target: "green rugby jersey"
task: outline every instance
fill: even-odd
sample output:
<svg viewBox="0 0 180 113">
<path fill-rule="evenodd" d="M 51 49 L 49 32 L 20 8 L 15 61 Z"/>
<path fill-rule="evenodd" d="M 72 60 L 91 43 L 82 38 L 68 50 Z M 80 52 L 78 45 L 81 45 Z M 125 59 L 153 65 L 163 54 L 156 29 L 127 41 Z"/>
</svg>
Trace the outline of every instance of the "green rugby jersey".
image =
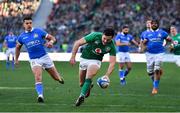
<svg viewBox="0 0 180 113">
<path fill-rule="evenodd" d="M 174 46 L 174 51 L 172 52 L 176 55 L 180 55 L 180 33 L 176 34 L 178 35 L 172 36 L 172 38 Z"/>
<path fill-rule="evenodd" d="M 94 32 L 92 33 L 91 33 L 85 36 L 84 39 L 86 40 L 87 44 L 83 50 L 82 53 L 81 57 L 87 59 L 93 59 L 102 61 L 104 54 L 108 53 L 112 56 L 116 56 L 116 51 L 115 46 L 113 40 L 105 45 L 103 45 L 102 41 L 102 37 L 103 33 L 99 32 Z"/>
</svg>

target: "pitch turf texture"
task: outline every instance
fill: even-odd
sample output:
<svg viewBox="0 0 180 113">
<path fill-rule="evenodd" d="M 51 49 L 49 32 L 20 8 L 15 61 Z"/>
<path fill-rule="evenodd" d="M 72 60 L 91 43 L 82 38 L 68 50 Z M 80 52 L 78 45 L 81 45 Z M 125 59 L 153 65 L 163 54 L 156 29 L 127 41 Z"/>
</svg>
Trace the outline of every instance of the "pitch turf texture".
<svg viewBox="0 0 180 113">
<path fill-rule="evenodd" d="M 131 112 L 152 112 L 156 111 L 169 112 L 180 111 L 180 69 L 173 63 L 163 63 L 164 73 L 160 82 L 160 89 L 158 94 L 154 96 L 151 96 L 152 82 L 146 73 L 146 67 L 145 63 L 134 63 L 133 68 L 131 72 L 127 78 L 127 85 L 121 87 L 118 74 L 118 65 L 116 65 L 116 69 L 112 74 L 109 88 L 105 89 L 99 88 L 96 84 L 97 77 L 102 76 L 105 72 L 109 63 L 102 63 L 102 67 L 95 78 L 93 80 L 95 84 L 91 92 L 91 96 L 85 100 L 85 102 L 79 107 L 75 107 L 74 104 L 76 100 L 80 93 L 80 88 L 78 82 L 78 64 L 72 67 L 68 62 L 54 62 L 59 72 L 62 73 L 65 80 L 64 86 L 56 82 L 45 72 L 43 73 L 44 95 L 45 99 L 45 103 L 37 103 L 37 96 L 34 87 L 34 77 L 32 73 L 28 62 L 20 62 L 20 66 L 14 70 L 16 71 L 9 70 L 8 72 L 5 68 L 5 62 L 0 61 L 0 112 L 12 112 L 10 111 L 18 112 L 20 111 L 25 112 L 29 111 L 44 112 L 86 112 Z"/>
</svg>

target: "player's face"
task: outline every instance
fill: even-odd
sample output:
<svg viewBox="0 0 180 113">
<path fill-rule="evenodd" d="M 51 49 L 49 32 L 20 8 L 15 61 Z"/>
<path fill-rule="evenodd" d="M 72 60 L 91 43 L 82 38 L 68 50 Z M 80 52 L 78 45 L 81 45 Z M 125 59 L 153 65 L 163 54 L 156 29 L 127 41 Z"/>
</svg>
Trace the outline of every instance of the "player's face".
<svg viewBox="0 0 180 113">
<path fill-rule="evenodd" d="M 129 28 L 125 28 L 121 31 L 125 34 L 128 34 L 129 32 Z"/>
<path fill-rule="evenodd" d="M 170 29 L 170 33 L 173 35 L 176 35 L 177 33 L 177 31 L 175 27 L 171 27 Z"/>
<path fill-rule="evenodd" d="M 25 20 L 23 25 L 26 31 L 31 31 L 32 29 L 32 20 Z"/>
<path fill-rule="evenodd" d="M 146 23 L 146 26 L 149 30 L 151 27 L 151 21 L 149 19 Z"/>
<path fill-rule="evenodd" d="M 113 37 L 112 36 L 108 36 L 104 35 L 102 37 L 102 41 L 103 45 L 105 45 L 110 42 L 111 42 L 111 41 Z"/>
<path fill-rule="evenodd" d="M 159 26 L 157 22 L 153 21 L 151 23 L 151 28 L 154 30 L 158 29 Z"/>
</svg>

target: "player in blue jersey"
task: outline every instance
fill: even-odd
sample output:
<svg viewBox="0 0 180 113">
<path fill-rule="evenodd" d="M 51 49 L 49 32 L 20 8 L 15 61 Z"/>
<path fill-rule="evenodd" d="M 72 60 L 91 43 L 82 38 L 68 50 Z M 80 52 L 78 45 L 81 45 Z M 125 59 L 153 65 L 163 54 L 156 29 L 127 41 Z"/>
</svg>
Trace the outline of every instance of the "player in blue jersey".
<svg viewBox="0 0 180 113">
<path fill-rule="evenodd" d="M 63 79 L 59 74 L 53 62 L 45 50 L 44 46 L 45 46 L 52 49 L 53 45 L 56 41 L 55 37 L 42 30 L 38 28 L 33 28 L 32 25 L 32 18 L 30 17 L 25 17 L 23 20 L 23 25 L 25 30 L 18 38 L 18 43 L 16 47 L 16 54 L 15 63 L 18 64 L 20 64 L 19 63 L 18 59 L 20 54 L 20 50 L 23 44 L 26 47 L 30 58 L 30 65 L 33 73 L 35 77 L 35 88 L 38 95 L 38 102 L 44 102 L 43 92 L 42 77 L 42 69 L 44 69 L 50 74 L 52 78 L 62 84 L 64 84 L 64 80 Z"/>
<path fill-rule="evenodd" d="M 7 55 L 6 62 L 6 69 L 10 69 L 9 68 L 10 65 L 11 64 L 13 71 L 14 69 L 14 61 L 15 57 L 14 59 L 15 55 L 15 50 L 17 38 L 18 37 L 14 35 L 13 32 L 10 31 L 8 35 L 6 36 L 3 44 L 6 50 L 6 57 Z M 10 63 L 10 59 L 10 55 L 12 55 L 12 62 Z"/>
<path fill-rule="evenodd" d="M 118 48 L 119 65 L 119 74 L 120 80 L 122 85 L 125 85 L 126 83 L 125 78 L 128 74 L 130 71 L 132 67 L 132 65 L 129 53 L 129 45 L 130 47 L 131 43 L 133 43 L 137 46 L 139 46 L 139 44 L 135 41 L 133 36 L 129 34 L 129 28 L 126 24 L 124 27 L 123 25 L 122 32 L 118 34 L 117 35 L 115 39 L 116 45 Z M 123 71 L 124 65 L 126 65 L 126 69 L 124 70 Z"/>
<path fill-rule="evenodd" d="M 150 32 L 151 30 L 151 20 L 147 20 L 146 23 L 146 30 L 141 33 L 140 38 L 140 49 L 141 51 L 139 52 L 144 52 L 145 50 L 146 49 L 142 47 L 144 47 L 142 44 L 142 43 L 145 38 L 146 33 Z"/>
<path fill-rule="evenodd" d="M 154 76 L 153 86 L 152 93 L 152 94 L 156 94 L 158 93 L 158 89 L 161 75 L 162 74 L 161 71 L 162 70 L 161 65 L 163 59 L 163 55 L 165 51 L 165 49 L 163 45 L 164 40 L 170 41 L 170 39 L 166 37 L 168 37 L 168 33 L 161 29 L 159 29 L 159 24 L 157 20 L 152 20 L 151 23 L 151 32 L 146 33 L 145 37 L 143 41 L 143 45 L 147 46 L 146 47 L 146 54 L 147 66 L 147 70 L 148 74 Z"/>
</svg>

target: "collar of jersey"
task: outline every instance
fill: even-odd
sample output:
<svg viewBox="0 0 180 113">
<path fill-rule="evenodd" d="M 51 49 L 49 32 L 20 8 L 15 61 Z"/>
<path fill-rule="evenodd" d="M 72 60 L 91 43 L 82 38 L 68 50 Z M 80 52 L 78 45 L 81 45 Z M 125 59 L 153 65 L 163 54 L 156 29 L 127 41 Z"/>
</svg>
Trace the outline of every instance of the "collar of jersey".
<svg viewBox="0 0 180 113">
<path fill-rule="evenodd" d="M 28 33 L 33 31 L 35 29 L 33 28 L 32 27 L 31 31 L 26 31 L 25 29 L 25 33 Z"/>
<path fill-rule="evenodd" d="M 152 32 L 158 31 L 160 29 L 158 28 L 157 30 L 153 30 L 151 29 Z"/>
<path fill-rule="evenodd" d="M 122 35 L 126 35 L 122 32 L 121 33 Z M 128 34 L 127 33 L 127 35 L 128 35 Z"/>
</svg>

